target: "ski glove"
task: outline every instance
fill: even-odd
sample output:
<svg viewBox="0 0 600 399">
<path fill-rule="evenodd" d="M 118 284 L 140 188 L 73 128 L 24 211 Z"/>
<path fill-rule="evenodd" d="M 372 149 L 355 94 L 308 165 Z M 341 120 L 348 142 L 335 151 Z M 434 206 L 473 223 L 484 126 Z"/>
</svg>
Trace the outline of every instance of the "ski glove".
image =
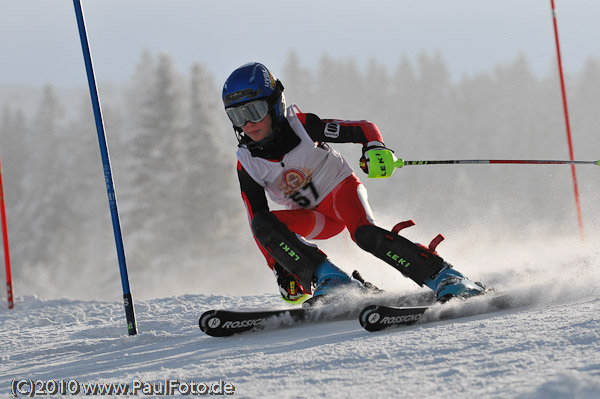
<svg viewBox="0 0 600 399">
<path fill-rule="evenodd" d="M 284 301 L 294 304 L 300 304 L 307 300 L 309 296 L 302 292 L 299 285 L 293 276 L 285 270 L 276 262 L 273 268 L 273 272 L 275 275 L 281 296 Z"/>
<path fill-rule="evenodd" d="M 393 165 L 389 165 L 391 170 L 387 171 L 385 165 L 378 165 L 378 167 L 371 171 L 371 157 L 374 152 L 370 152 L 374 150 L 379 154 L 385 154 L 385 160 L 394 158 L 392 153 L 394 152 L 386 147 L 385 147 L 384 143 L 377 141 L 372 141 L 362 146 L 362 156 L 360 159 L 360 166 L 364 173 L 368 174 L 368 177 L 372 178 L 377 177 L 389 177 L 393 171 Z M 381 159 L 378 160 L 381 164 Z"/>
</svg>

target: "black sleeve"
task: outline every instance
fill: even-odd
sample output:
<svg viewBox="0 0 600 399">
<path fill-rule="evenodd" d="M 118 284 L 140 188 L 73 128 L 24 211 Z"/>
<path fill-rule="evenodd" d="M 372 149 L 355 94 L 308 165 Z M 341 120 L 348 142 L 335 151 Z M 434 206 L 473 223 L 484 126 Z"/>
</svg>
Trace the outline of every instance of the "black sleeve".
<svg viewBox="0 0 600 399">
<path fill-rule="evenodd" d="M 323 120 L 314 114 L 308 113 L 304 115 L 304 127 L 312 139 L 318 142 L 347 143 L 360 143 L 364 145 L 371 141 L 383 141 L 380 133 L 376 125 L 368 121 L 363 120 L 357 121 L 345 121 L 333 119 L 329 119 Z"/>
<path fill-rule="evenodd" d="M 256 213 L 269 210 L 267 199 L 265 193 L 264 188 L 255 181 L 248 173 L 238 161 L 238 165 L 237 169 L 241 192 L 243 200 L 247 208 L 251 220 Z"/>
</svg>

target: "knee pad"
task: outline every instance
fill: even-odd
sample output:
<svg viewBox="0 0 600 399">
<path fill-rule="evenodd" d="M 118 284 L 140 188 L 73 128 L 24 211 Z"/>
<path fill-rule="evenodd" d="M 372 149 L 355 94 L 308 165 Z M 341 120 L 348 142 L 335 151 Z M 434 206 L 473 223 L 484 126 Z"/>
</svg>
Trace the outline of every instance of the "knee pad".
<svg viewBox="0 0 600 399">
<path fill-rule="evenodd" d="M 364 225 L 357 228 L 355 235 L 355 241 L 360 248 L 370 253 L 379 258 L 398 270 L 406 277 L 411 279 L 421 286 L 429 279 L 438 273 L 444 266 L 444 262 L 442 258 L 422 247 L 399 235 L 386 230 L 374 225 Z"/>
<path fill-rule="evenodd" d="M 293 275 L 301 286 L 303 291 L 309 293 L 311 292 L 311 284 L 316 267 L 326 259 L 326 255 L 315 246 L 311 246 L 301 241 L 296 234 L 290 231 L 285 224 L 280 221 L 272 212 L 258 212 L 252 219 L 251 228 L 254 235 L 258 241 L 283 268 L 289 273 Z"/>
</svg>

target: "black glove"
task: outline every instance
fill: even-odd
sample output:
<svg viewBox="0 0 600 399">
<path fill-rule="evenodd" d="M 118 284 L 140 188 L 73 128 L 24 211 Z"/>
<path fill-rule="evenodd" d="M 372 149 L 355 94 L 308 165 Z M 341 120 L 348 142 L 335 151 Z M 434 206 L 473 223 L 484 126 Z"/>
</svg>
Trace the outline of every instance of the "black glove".
<svg viewBox="0 0 600 399">
<path fill-rule="evenodd" d="M 377 141 L 373 141 L 363 145 L 362 151 L 362 155 L 360 159 L 360 163 L 359 164 L 364 173 L 369 174 L 369 169 L 370 163 L 368 151 L 373 150 L 385 150 L 392 151 L 385 147 L 384 143 Z"/>
<path fill-rule="evenodd" d="M 292 275 L 285 270 L 276 262 L 273 268 L 273 273 L 275 274 L 280 293 L 283 299 L 287 302 L 295 304 L 299 304 L 309 297 L 305 293 L 300 290 L 300 286 Z"/>
</svg>

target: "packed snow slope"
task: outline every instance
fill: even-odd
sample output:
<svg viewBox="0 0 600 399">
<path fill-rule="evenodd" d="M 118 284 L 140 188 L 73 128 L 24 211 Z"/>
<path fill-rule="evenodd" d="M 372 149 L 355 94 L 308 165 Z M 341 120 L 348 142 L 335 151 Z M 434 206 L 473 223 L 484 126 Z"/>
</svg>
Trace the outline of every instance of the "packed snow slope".
<svg viewBox="0 0 600 399">
<path fill-rule="evenodd" d="M 216 389 L 223 389 L 239 398 L 346 398 L 350 397 L 397 398 L 465 397 L 470 398 L 600 398 L 600 294 L 598 250 L 574 244 L 563 248 L 551 245 L 531 262 L 513 253 L 505 268 L 482 271 L 476 276 L 503 291 L 543 288 L 538 295 L 536 304 L 523 308 L 372 333 L 365 332 L 356 320 L 308 325 L 294 328 L 260 332 L 225 338 L 213 338 L 202 334 L 197 325 L 199 315 L 210 308 L 271 308 L 286 305 L 274 294 L 248 296 L 186 295 L 136 301 L 139 335 L 127 337 L 123 306 L 119 301 L 84 301 L 69 299 L 43 299 L 30 295 L 17 297 L 15 310 L 0 310 L 0 398 L 12 397 L 12 390 L 20 379 L 84 384 L 115 382 L 138 387 L 137 396 L 160 396 L 161 383 L 177 380 L 184 391 L 191 381 Z M 26 393 L 27 384 L 18 386 Z M 87 392 L 80 388 L 80 397 Z"/>
</svg>

